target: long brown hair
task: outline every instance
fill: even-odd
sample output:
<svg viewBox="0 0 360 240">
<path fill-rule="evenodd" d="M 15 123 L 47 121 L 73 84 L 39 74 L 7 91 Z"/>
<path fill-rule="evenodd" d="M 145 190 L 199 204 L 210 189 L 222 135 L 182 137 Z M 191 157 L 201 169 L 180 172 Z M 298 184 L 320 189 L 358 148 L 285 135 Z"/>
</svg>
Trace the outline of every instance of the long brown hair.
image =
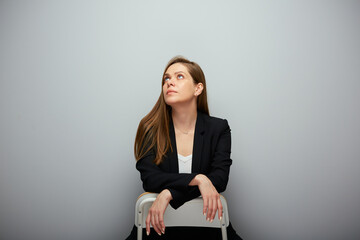
<svg viewBox="0 0 360 240">
<path fill-rule="evenodd" d="M 154 150 L 155 154 L 155 158 L 154 163 L 158 165 L 162 162 L 163 158 L 168 150 L 172 150 L 169 133 L 169 124 L 171 117 L 171 107 L 166 104 L 162 90 L 161 91 L 160 95 L 154 107 L 140 122 L 137 131 L 134 147 L 134 152 L 136 160 L 143 158 L 148 152 Z M 180 63 L 184 65 L 193 79 L 195 84 L 199 83 L 203 83 L 203 91 L 197 98 L 197 110 L 206 114 L 209 115 L 205 77 L 204 73 L 198 64 L 187 59 L 181 56 L 176 56 L 169 61 L 164 70 L 162 79 L 162 87 L 164 83 L 164 76 L 168 68 L 175 63 Z"/>
</svg>

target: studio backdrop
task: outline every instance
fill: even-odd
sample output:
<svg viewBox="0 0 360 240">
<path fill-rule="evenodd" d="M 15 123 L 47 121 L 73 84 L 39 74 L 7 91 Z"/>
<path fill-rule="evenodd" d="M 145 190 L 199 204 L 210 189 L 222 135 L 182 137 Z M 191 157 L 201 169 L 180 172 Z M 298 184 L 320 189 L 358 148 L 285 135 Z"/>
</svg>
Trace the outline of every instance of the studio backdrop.
<svg viewBox="0 0 360 240">
<path fill-rule="evenodd" d="M 49 1 L 1 0 L 0 8 L 0 238 L 6 240 L 112 240 L 125 239 L 134 224 L 134 210 L 136 198 L 143 191 L 140 176 L 135 167 L 133 146 L 138 123 L 152 108 L 160 94 L 162 73 L 167 62 L 175 55 L 182 55 L 198 63 L 204 70 L 207 82 L 210 114 L 228 120 L 232 134 L 232 164 L 228 186 L 224 194 L 228 200 L 231 222 L 240 236 L 247 240 L 360 239 L 360 27 L 360 1 L 169 1 L 163 0 L 145 1 Z"/>
</svg>

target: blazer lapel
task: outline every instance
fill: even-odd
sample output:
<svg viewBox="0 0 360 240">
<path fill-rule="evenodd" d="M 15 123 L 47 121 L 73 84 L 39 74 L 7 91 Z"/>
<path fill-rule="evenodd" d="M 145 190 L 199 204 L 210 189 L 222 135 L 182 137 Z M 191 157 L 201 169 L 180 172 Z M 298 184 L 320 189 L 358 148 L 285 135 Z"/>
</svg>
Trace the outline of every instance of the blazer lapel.
<svg viewBox="0 0 360 240">
<path fill-rule="evenodd" d="M 175 132 L 173 124 L 172 119 L 170 119 L 169 132 L 172 149 L 174 151 L 168 151 L 168 156 L 170 167 L 170 171 L 173 173 L 178 173 L 179 171 L 178 163 L 178 159 L 176 143 Z"/>
<path fill-rule="evenodd" d="M 193 146 L 192 167 L 192 173 L 196 173 L 200 172 L 202 150 L 203 148 L 203 135 L 205 131 L 205 125 L 203 117 L 203 113 L 199 112 L 197 114 L 197 119 L 195 127 L 194 139 Z"/>
</svg>

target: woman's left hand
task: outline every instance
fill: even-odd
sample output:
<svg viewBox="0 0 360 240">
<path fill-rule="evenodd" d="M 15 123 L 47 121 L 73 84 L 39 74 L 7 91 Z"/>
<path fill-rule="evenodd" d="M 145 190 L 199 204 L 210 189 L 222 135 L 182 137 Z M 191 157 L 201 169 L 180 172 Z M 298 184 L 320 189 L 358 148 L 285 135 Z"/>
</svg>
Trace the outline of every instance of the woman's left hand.
<svg viewBox="0 0 360 240">
<path fill-rule="evenodd" d="M 146 231 L 148 236 L 150 233 L 150 222 L 156 232 L 161 236 L 161 232 L 163 235 L 165 232 L 165 226 L 163 217 L 166 209 L 169 203 L 172 199 L 172 195 L 168 189 L 164 189 L 157 197 L 156 199 L 149 210 L 148 215 L 146 219 Z"/>
<path fill-rule="evenodd" d="M 203 199 L 203 214 L 206 215 L 206 219 L 211 222 L 212 222 L 215 217 L 217 210 L 218 212 L 219 221 L 220 219 L 221 221 L 223 208 L 220 198 L 220 195 L 208 177 L 202 174 L 198 174 L 188 185 L 193 186 L 197 185 L 199 189 Z"/>
</svg>

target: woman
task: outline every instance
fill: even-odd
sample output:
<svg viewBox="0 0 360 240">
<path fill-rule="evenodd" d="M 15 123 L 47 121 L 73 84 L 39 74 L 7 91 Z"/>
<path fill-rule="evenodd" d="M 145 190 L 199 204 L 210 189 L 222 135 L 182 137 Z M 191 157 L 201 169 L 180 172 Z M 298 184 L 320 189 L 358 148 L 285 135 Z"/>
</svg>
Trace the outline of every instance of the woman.
<svg viewBox="0 0 360 240">
<path fill-rule="evenodd" d="M 230 158 L 231 146 L 231 138 L 230 129 L 226 120 L 209 116 L 205 78 L 204 74 L 199 65 L 179 56 L 171 59 L 164 70 L 162 82 L 162 92 L 157 102 L 151 111 L 141 121 L 138 128 L 134 148 L 137 161 L 136 167 L 140 172 L 143 185 L 145 191 L 159 193 L 148 214 L 144 231 L 144 239 L 221 239 L 221 229 L 207 228 L 194 228 L 166 227 L 163 218 L 164 213 L 169 204 L 176 209 L 188 201 L 201 195 L 203 199 L 203 213 L 208 221 L 213 221 L 217 212 L 220 219 L 222 215 L 222 205 L 218 194 L 225 190 L 228 180 L 230 166 L 232 162 Z M 228 230 L 228 239 L 241 239 L 235 232 L 230 223 Z M 136 239 L 136 226 L 127 239 Z"/>
</svg>

